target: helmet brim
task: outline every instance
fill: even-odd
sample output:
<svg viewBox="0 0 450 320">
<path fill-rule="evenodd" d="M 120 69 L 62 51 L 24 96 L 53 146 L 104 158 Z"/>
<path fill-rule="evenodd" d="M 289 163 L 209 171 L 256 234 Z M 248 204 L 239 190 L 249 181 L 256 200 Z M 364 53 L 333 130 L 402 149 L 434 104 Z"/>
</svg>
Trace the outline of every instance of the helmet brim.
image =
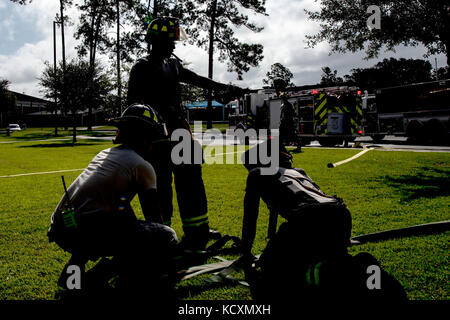
<svg viewBox="0 0 450 320">
<path fill-rule="evenodd" d="M 152 143 L 166 142 L 170 141 L 169 137 L 161 134 L 151 134 L 155 131 L 155 127 L 153 123 L 141 117 L 129 115 L 130 116 L 124 116 L 113 118 L 108 119 L 107 123 L 120 129 L 127 128 L 144 134 L 148 132 L 148 136 L 154 136 L 154 140 L 152 140 Z M 165 125 L 164 127 L 165 134 L 167 132 Z"/>
</svg>

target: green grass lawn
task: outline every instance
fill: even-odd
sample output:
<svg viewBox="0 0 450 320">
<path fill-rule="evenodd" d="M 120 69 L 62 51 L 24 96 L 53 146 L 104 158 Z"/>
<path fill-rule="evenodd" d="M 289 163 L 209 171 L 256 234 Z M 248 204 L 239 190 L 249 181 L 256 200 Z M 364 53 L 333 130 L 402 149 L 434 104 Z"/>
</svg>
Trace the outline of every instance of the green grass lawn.
<svg viewBox="0 0 450 320">
<path fill-rule="evenodd" d="M 294 165 L 302 168 L 328 193 L 337 195 L 345 200 L 353 216 L 353 235 L 357 235 L 418 224 L 450 219 L 449 200 L 450 153 L 425 153 L 372 151 L 354 161 L 333 169 L 326 168 L 328 163 L 345 159 L 355 154 L 360 150 L 333 150 L 304 148 L 304 152 L 294 155 Z M 64 193 L 59 173 L 5 178 L 0 178 L 0 299 L 54 299 L 57 292 L 56 280 L 69 256 L 53 243 L 48 243 L 46 233 L 49 226 L 51 213 Z M 351 252 L 369 251 L 380 261 L 385 269 L 397 278 L 405 288 L 410 299 L 449 299 L 449 232 L 438 235 L 411 237 L 352 247 Z M 100 140 L 83 140 L 72 146 L 70 141 L 48 141 L 1 143 L 22 140 L 1 136 L 0 141 L 0 176 L 36 172 L 84 168 L 98 151 L 112 146 L 111 142 Z M 211 226 L 224 233 L 240 236 L 241 228 L 246 172 L 242 165 L 232 165 L 204 164 L 203 175 L 206 187 Z M 251 299 L 249 290 L 242 286 L 212 286 L 207 284 L 204 277 L 200 277 L 181 283 L 178 287 L 179 297 L 185 299 Z M 262 203 L 254 254 L 259 253 L 265 247 L 268 216 L 267 207 Z M 51 134 L 51 130 L 28 130 L 28 137 L 44 138 Z M 182 233 L 177 208 L 175 204 L 173 227 L 181 239 Z M 65 172 L 64 176 L 68 185 L 76 178 L 79 172 Z M 132 204 L 142 219 L 136 198 Z"/>
</svg>

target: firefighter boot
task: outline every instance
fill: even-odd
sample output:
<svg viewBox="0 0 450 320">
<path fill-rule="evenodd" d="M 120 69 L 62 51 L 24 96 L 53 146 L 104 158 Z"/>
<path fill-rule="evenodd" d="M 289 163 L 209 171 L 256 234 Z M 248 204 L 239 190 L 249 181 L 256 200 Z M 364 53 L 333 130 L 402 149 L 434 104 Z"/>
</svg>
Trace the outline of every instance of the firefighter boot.
<svg viewBox="0 0 450 320">
<path fill-rule="evenodd" d="M 209 239 L 212 240 L 217 240 L 221 238 L 222 236 L 220 232 L 216 230 L 213 229 L 209 229 Z"/>
<path fill-rule="evenodd" d="M 192 227 L 188 227 L 184 226 L 183 228 L 184 232 L 184 236 L 179 246 L 184 250 L 195 251 L 204 251 L 209 240 L 209 233 L 210 231 L 208 223 L 201 224 L 203 225 Z"/>
</svg>

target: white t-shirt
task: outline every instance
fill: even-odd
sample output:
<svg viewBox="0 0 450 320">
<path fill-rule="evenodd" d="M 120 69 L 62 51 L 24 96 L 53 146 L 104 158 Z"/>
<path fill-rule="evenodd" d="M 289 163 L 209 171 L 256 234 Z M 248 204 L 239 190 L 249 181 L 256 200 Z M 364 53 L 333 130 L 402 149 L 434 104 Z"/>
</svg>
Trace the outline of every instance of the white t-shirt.
<svg viewBox="0 0 450 320">
<path fill-rule="evenodd" d="M 68 193 L 76 212 L 84 215 L 88 214 L 117 212 L 117 210 L 125 204 L 130 202 L 137 193 L 151 189 L 156 189 L 156 175 L 152 166 L 132 149 L 122 146 L 104 150 L 97 154 L 87 167 L 68 188 Z M 67 198 L 65 193 L 52 215 L 52 222 L 56 214 L 59 217 L 65 206 Z"/>
</svg>

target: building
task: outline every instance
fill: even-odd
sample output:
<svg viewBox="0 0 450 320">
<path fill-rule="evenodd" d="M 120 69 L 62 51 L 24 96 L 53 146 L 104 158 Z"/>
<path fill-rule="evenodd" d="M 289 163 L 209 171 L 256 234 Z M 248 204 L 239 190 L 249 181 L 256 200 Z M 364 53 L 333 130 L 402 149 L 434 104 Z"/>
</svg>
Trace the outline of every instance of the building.
<svg viewBox="0 0 450 320">
<path fill-rule="evenodd" d="M 20 93 L 8 90 L 9 93 L 16 97 L 16 108 L 8 111 L 4 110 L 0 115 L 0 126 L 5 127 L 9 123 L 17 123 L 21 124 L 25 123 L 24 118 L 23 120 L 24 115 L 45 111 L 48 107 L 51 102 L 43 99 Z"/>
<path fill-rule="evenodd" d="M 29 127 L 31 126 L 38 127 L 51 127 L 56 125 L 61 126 L 72 126 L 74 121 L 71 112 L 66 116 L 63 116 L 59 110 L 56 114 L 52 109 L 55 102 L 12 91 L 9 91 L 16 96 L 16 110 L 10 111 L 7 117 L 9 123 L 13 123 L 24 124 Z M 76 112 L 76 126 L 87 126 L 88 120 L 88 109 Z M 105 119 L 104 112 L 102 108 L 92 110 L 92 124 L 104 123 Z M 8 124 L 3 124 L 1 125 L 5 126 Z"/>
</svg>

